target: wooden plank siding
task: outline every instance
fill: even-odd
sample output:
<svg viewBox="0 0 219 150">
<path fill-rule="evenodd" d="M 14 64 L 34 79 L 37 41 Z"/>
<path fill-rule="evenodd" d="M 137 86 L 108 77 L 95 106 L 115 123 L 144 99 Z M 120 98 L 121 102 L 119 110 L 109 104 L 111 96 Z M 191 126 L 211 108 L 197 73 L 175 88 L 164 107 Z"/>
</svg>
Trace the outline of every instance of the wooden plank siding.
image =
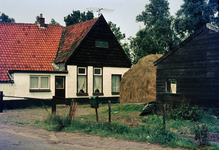
<svg viewBox="0 0 219 150">
<path fill-rule="evenodd" d="M 219 108 L 219 33 L 211 30 L 206 27 L 203 31 L 198 34 L 182 46 L 157 64 L 156 90 L 156 97 L 157 101 L 164 103 L 167 101 L 176 100 L 183 96 L 187 99 L 191 100 L 191 104 L 209 108 Z M 177 94 L 167 94 L 165 90 L 165 82 L 169 79 L 175 79 L 177 82 Z"/>
<path fill-rule="evenodd" d="M 86 38 L 84 39 L 83 44 L 80 45 L 68 62 L 68 65 L 90 66 L 103 67 L 129 67 L 132 65 L 131 64 L 123 50 L 118 42 L 115 37 L 105 20 L 100 18 L 99 20 L 94 26 L 88 34 Z M 96 40 L 109 42 L 108 43 L 108 48 L 95 47 L 95 42 Z"/>
</svg>

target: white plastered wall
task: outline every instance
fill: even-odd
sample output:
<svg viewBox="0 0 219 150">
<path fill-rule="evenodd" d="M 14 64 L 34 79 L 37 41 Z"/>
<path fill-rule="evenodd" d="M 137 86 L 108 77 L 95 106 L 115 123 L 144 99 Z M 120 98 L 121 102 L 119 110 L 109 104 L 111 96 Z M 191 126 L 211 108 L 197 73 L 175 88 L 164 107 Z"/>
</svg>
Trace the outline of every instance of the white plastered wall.
<svg viewBox="0 0 219 150">
<path fill-rule="evenodd" d="M 77 66 L 75 65 L 69 65 L 67 66 L 68 74 L 64 74 L 42 73 L 14 73 L 14 83 L 0 83 L 0 91 L 3 91 L 3 94 L 7 96 L 11 96 L 26 97 L 34 98 L 51 99 L 55 94 L 55 76 L 66 76 L 66 98 L 82 98 L 82 96 L 78 96 L 76 95 L 77 91 Z M 111 79 L 113 74 L 120 75 L 122 76 L 129 68 L 109 67 L 103 67 L 103 91 L 104 95 L 99 97 L 117 97 L 120 95 L 112 95 L 111 89 L 112 83 Z M 30 83 L 30 76 L 32 75 L 36 75 L 49 76 L 50 78 L 50 92 L 31 92 L 29 91 Z M 93 66 L 88 66 L 87 69 L 87 87 L 88 95 L 91 96 L 93 95 Z M 8 98 L 4 97 L 4 100 L 10 100 L 14 98 Z"/>
<path fill-rule="evenodd" d="M 120 95 L 112 95 L 112 90 L 111 85 L 112 87 L 112 81 L 111 81 L 113 73 L 115 75 L 119 75 L 123 76 L 124 73 L 130 69 L 131 68 L 126 68 L 110 67 L 103 67 L 103 88 L 104 96 L 107 97 L 114 97 L 114 96 L 118 97 Z"/>
<path fill-rule="evenodd" d="M 0 86 L 0 90 L 4 92 L 2 93 L 6 96 L 27 97 L 32 98 L 52 99 L 51 98 L 55 95 L 55 76 L 66 76 L 66 74 L 58 74 L 40 73 L 14 73 L 14 83 L 1 83 Z M 48 76 L 50 77 L 49 86 L 51 91 L 49 92 L 30 92 L 30 77 L 31 75 L 40 76 Z M 14 98 L 8 97 L 4 97 L 4 100 L 15 100 L 13 99 L 19 100 L 19 98 Z M 20 98 L 20 99 L 24 99 L 22 98 Z"/>
<path fill-rule="evenodd" d="M 76 97 L 77 89 L 76 90 L 77 84 L 77 66 L 75 65 L 69 65 L 67 66 L 68 74 L 66 76 L 66 98 L 74 98 Z"/>
<path fill-rule="evenodd" d="M 86 67 L 87 69 L 86 73 L 87 77 L 87 88 L 88 96 L 77 96 L 77 66 L 75 65 L 68 65 L 67 67 L 68 71 L 68 75 L 66 75 L 66 98 L 86 98 L 93 95 L 93 66 L 90 66 Z M 123 76 L 124 73 L 130 69 L 130 68 L 112 67 L 103 67 L 103 75 L 102 73 L 103 79 L 103 91 L 104 95 L 99 97 L 117 97 L 120 95 L 112 95 L 111 89 L 112 83 L 111 79 L 113 74 Z"/>
</svg>

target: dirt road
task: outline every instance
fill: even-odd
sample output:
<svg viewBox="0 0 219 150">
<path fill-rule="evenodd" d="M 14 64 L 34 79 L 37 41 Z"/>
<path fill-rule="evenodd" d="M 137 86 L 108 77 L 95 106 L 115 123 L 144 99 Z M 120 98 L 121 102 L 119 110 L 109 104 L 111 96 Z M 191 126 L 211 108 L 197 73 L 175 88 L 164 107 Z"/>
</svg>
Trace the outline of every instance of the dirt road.
<svg viewBox="0 0 219 150">
<path fill-rule="evenodd" d="M 144 142 L 135 142 L 124 140 L 117 139 L 109 137 L 102 137 L 84 134 L 73 133 L 59 132 L 50 132 L 42 129 L 31 127 L 0 124 L 0 149 L 46 149 L 44 150 L 51 149 L 64 149 L 68 150 L 69 149 L 88 150 L 92 149 L 103 150 L 129 150 L 133 149 L 140 150 L 151 149 L 158 150 L 160 149 L 165 150 L 169 150 L 173 148 L 163 148 L 159 145 L 152 144 Z"/>
</svg>

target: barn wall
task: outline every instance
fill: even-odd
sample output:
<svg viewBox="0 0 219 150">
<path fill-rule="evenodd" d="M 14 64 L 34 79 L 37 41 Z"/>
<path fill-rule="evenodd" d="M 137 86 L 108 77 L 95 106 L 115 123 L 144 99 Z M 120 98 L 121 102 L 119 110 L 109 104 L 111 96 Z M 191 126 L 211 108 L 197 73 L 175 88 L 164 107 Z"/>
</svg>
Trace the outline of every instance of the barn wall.
<svg viewBox="0 0 219 150">
<path fill-rule="evenodd" d="M 156 96 L 158 101 L 164 102 L 168 100 L 175 99 L 180 96 L 185 96 L 185 98 L 191 100 L 192 104 L 200 105 L 206 107 L 219 107 L 219 61 L 219 35 L 217 32 L 207 29 L 206 29 L 198 35 L 179 49 L 173 53 L 157 65 L 157 72 L 156 87 L 157 91 Z M 169 79 L 176 79 L 177 83 L 177 94 L 165 95 L 165 82 Z"/>
<path fill-rule="evenodd" d="M 88 34 L 87 36 L 79 47 L 75 52 L 68 63 L 68 65 L 92 66 L 101 67 L 129 67 L 132 65 L 131 64 L 123 50 L 114 36 L 108 25 L 105 20 L 100 18 Z M 108 42 L 108 48 L 95 47 L 95 42 L 96 40 Z"/>
</svg>

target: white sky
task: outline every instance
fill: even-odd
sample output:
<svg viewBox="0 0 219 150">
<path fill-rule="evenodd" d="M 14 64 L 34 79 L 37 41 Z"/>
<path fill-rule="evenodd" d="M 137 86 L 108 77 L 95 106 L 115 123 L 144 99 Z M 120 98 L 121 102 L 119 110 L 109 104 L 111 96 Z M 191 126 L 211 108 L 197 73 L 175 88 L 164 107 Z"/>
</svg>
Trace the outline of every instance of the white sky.
<svg viewBox="0 0 219 150">
<path fill-rule="evenodd" d="M 107 21 L 111 21 L 117 25 L 117 27 L 120 26 L 121 32 L 126 34 L 126 38 L 130 37 L 135 35 L 139 29 L 144 27 L 143 23 L 135 23 L 135 19 L 137 15 L 141 14 L 141 12 L 145 10 L 145 4 L 149 4 L 149 0 L 0 0 L 0 11 L 11 17 L 15 19 L 16 23 L 34 23 L 36 19 L 36 16 L 42 13 L 46 23 L 50 23 L 52 17 L 59 23 L 65 27 L 64 17 L 71 13 L 73 9 L 74 10 L 86 11 L 86 8 L 93 7 L 99 8 L 114 9 L 114 11 L 109 13 L 110 12 L 102 12 L 104 16 Z M 171 15 L 174 15 L 183 3 L 183 0 L 168 0 L 169 2 L 170 11 Z M 99 15 L 96 13 L 93 14 L 97 17 Z"/>
</svg>

